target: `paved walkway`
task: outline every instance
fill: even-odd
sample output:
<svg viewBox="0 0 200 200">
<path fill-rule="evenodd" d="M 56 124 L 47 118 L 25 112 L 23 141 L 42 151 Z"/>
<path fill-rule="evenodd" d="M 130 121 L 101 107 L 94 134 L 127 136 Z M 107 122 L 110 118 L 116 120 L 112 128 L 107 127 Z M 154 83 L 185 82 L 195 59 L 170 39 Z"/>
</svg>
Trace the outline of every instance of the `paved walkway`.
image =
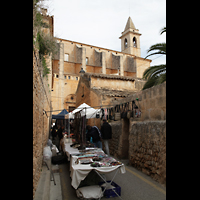
<svg viewBox="0 0 200 200">
<path fill-rule="evenodd" d="M 166 187 L 160 184 L 153 180 L 152 179 L 151 177 L 146 175 L 140 171 L 131 166 L 126 165 L 127 161 L 128 160 L 122 160 L 124 163 L 126 167 L 126 173 L 124 174 L 117 173 L 119 174 L 115 177 L 114 182 L 118 184 L 121 188 L 121 196 L 123 200 L 165 200 L 166 198 Z M 71 186 L 71 181 L 69 169 L 69 163 L 65 163 L 67 164 L 63 164 L 59 165 L 60 180 L 62 195 L 62 200 L 77 200 L 80 199 L 76 197 L 76 193 L 75 189 Z M 106 175 L 107 180 L 111 180 L 113 176 L 113 172 L 111 173 Z M 110 198 L 111 199 L 115 199 L 115 200 L 119 199 L 118 197 Z M 102 200 L 106 200 L 105 196 Z"/>
</svg>

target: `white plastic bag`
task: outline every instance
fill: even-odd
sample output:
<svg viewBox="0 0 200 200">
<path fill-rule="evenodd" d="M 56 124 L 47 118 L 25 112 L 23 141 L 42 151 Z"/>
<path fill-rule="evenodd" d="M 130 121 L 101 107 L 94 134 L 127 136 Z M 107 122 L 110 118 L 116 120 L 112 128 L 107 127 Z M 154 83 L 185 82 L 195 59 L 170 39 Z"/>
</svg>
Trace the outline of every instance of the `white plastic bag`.
<svg viewBox="0 0 200 200">
<path fill-rule="evenodd" d="M 53 143 L 52 142 L 50 139 L 48 139 L 47 146 L 50 146 L 52 148 Z"/>
<path fill-rule="evenodd" d="M 43 155 L 44 160 L 48 160 L 52 157 L 52 153 L 50 147 L 51 146 L 46 146 L 45 148 L 44 146 Z"/>
<path fill-rule="evenodd" d="M 79 188 L 76 191 L 77 197 L 83 199 L 98 199 L 102 197 L 103 196 L 101 187 L 98 185 L 93 185 L 91 186 L 87 186 Z"/>
<path fill-rule="evenodd" d="M 52 152 L 52 156 L 56 156 L 57 154 L 58 152 L 59 154 L 59 151 L 56 146 L 57 145 L 53 145 L 51 150 Z"/>
</svg>

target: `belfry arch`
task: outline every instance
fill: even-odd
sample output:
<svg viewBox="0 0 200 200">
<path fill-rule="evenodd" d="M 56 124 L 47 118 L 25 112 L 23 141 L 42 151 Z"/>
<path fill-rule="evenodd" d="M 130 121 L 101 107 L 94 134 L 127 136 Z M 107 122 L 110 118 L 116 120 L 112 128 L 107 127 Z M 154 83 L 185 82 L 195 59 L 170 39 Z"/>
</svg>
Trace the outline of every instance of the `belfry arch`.
<svg viewBox="0 0 200 200">
<path fill-rule="evenodd" d="M 128 46 L 128 42 L 126 38 L 125 37 L 124 44 L 124 48 L 125 50 Z"/>
<path fill-rule="evenodd" d="M 137 41 L 135 37 L 133 37 L 133 47 L 137 47 Z"/>
</svg>

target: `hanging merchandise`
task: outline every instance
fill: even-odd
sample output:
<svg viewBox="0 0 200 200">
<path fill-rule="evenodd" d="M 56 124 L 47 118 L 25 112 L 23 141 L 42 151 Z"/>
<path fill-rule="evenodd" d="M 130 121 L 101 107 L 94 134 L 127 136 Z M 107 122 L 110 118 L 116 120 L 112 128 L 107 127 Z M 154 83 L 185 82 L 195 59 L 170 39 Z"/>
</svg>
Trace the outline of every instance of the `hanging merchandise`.
<svg viewBox="0 0 200 200">
<path fill-rule="evenodd" d="M 140 118 L 141 116 L 141 111 L 138 107 L 137 105 L 134 106 L 135 112 L 135 118 Z"/>
<path fill-rule="evenodd" d="M 99 110 L 96 114 L 96 118 L 100 118 L 100 112 Z"/>
<path fill-rule="evenodd" d="M 101 114 L 102 112 L 101 120 L 104 119 L 104 110 L 105 109 L 101 108 Z"/>
<path fill-rule="evenodd" d="M 110 120 L 114 120 L 113 108 L 110 108 L 110 111 L 109 114 L 110 112 L 109 117 Z"/>
<path fill-rule="evenodd" d="M 119 111 L 120 111 L 120 108 L 119 107 L 121 106 L 117 105 L 115 107 L 115 111 L 114 120 L 116 121 L 121 119 L 121 115 Z"/>
<path fill-rule="evenodd" d="M 107 108 L 105 108 L 104 111 L 105 114 L 104 119 L 106 119 L 107 121 L 108 111 L 107 113 Z"/>
<path fill-rule="evenodd" d="M 129 105 L 131 105 L 131 109 L 129 110 L 127 114 L 127 118 L 130 119 L 132 116 L 134 119 L 134 107 L 135 101 L 132 101 L 132 104 Z"/>
</svg>

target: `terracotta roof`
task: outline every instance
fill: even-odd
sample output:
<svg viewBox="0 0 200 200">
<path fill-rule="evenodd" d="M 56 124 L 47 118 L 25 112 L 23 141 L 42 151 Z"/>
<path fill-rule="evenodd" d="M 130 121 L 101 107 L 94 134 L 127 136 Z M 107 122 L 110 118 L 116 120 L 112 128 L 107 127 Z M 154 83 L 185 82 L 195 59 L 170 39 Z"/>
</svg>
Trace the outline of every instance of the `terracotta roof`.
<svg viewBox="0 0 200 200">
<path fill-rule="evenodd" d="M 114 97 L 128 97 L 128 96 L 133 94 L 139 91 L 137 90 L 115 90 L 107 88 L 99 88 L 93 87 L 95 88 L 91 88 L 102 95 L 104 95 Z"/>
<path fill-rule="evenodd" d="M 114 79 L 129 80 L 135 81 L 135 80 L 139 78 L 136 78 L 128 76 L 113 75 L 106 74 L 94 73 L 85 73 L 86 76 L 88 76 L 100 78 Z"/>
</svg>

